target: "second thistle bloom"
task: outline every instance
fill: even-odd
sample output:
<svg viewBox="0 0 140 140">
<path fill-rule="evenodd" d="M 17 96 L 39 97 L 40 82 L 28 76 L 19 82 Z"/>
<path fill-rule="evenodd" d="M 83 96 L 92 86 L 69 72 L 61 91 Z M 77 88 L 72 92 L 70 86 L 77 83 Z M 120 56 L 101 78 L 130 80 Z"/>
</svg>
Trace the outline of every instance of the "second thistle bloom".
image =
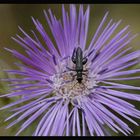
<svg viewBox="0 0 140 140">
<path fill-rule="evenodd" d="M 134 37 L 128 30 L 129 26 L 125 27 L 112 38 L 112 36 L 119 25 L 122 21 L 115 22 L 111 19 L 104 27 L 107 18 L 108 12 L 106 13 L 93 37 L 89 46 L 87 46 L 87 40 L 89 16 L 90 10 L 88 5 L 85 13 L 81 4 L 77 15 L 75 4 L 70 6 L 70 14 L 66 13 L 64 6 L 62 6 L 62 21 L 57 19 L 49 9 L 48 12 L 44 11 L 45 17 L 55 40 L 55 45 L 51 40 L 40 22 L 32 18 L 34 24 L 44 41 L 45 46 L 41 43 L 36 34 L 32 31 L 34 39 L 24 32 L 22 28 L 19 27 L 25 37 L 17 36 L 18 39 L 14 38 L 13 39 L 24 48 L 28 56 L 25 56 L 15 50 L 6 49 L 23 62 L 23 64 L 18 64 L 20 70 L 8 70 L 8 73 L 20 75 L 20 78 L 12 79 L 5 79 L 11 82 L 13 87 L 10 94 L 2 95 L 11 98 L 11 97 L 20 96 L 20 99 L 3 107 L 2 109 L 12 107 L 13 114 L 5 120 L 7 121 L 17 116 L 17 119 L 11 123 L 7 128 L 11 127 L 19 122 L 24 120 L 24 122 L 17 133 L 17 135 L 29 126 L 38 118 L 41 117 L 41 118 L 33 134 L 36 136 L 76 136 L 74 135 L 83 136 L 88 135 L 95 136 L 93 135 L 99 136 L 110 135 L 106 128 L 108 127 L 116 133 L 120 132 L 126 135 L 130 134 L 132 131 L 126 123 L 119 116 L 127 120 L 136 125 L 138 125 L 132 118 L 140 118 L 140 111 L 136 109 L 133 105 L 126 101 L 124 99 L 131 100 L 140 101 L 140 95 L 139 95 L 125 91 L 120 91 L 123 89 L 140 90 L 140 87 L 130 86 L 131 85 L 120 84 L 119 81 L 126 80 L 132 80 L 139 79 L 139 76 L 131 76 L 131 74 L 140 72 L 140 69 L 124 70 L 138 63 L 138 59 L 140 56 L 140 51 L 136 51 L 131 53 L 127 53 L 131 50 L 131 47 L 127 48 L 126 47 Z M 87 62 L 82 64 L 82 79 L 79 83 L 77 77 L 78 75 L 76 69 L 77 64 L 72 61 L 73 55 L 79 55 L 74 53 L 74 52 L 78 47 L 81 52 L 81 57 L 76 57 L 76 59 L 80 58 L 80 62 L 86 58 Z M 20 105 L 18 107 L 14 107 L 16 105 Z"/>
</svg>

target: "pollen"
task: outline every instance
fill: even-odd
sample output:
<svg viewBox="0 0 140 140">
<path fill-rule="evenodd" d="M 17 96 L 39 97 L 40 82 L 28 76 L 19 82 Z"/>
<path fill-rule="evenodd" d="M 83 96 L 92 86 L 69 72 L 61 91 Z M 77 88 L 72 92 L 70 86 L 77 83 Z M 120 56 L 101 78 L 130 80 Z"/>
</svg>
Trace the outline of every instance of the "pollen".
<svg viewBox="0 0 140 140">
<path fill-rule="evenodd" d="M 96 85 L 97 81 L 97 75 L 95 74 L 93 75 L 91 71 L 88 68 L 86 64 L 84 68 L 84 69 L 88 69 L 87 70 L 82 76 L 83 79 L 81 83 L 79 83 L 76 79 L 76 71 L 73 71 L 66 69 L 66 64 L 65 66 L 60 64 L 59 67 L 59 71 L 58 69 L 57 74 L 53 75 L 51 79 L 52 79 L 53 83 L 54 93 L 58 96 L 65 99 L 69 100 L 73 102 L 74 99 L 76 99 L 80 98 L 84 96 L 88 96 L 89 94 L 95 90 L 95 88 L 94 87 L 98 85 Z M 72 68 L 74 67 L 72 66 L 71 66 Z"/>
</svg>

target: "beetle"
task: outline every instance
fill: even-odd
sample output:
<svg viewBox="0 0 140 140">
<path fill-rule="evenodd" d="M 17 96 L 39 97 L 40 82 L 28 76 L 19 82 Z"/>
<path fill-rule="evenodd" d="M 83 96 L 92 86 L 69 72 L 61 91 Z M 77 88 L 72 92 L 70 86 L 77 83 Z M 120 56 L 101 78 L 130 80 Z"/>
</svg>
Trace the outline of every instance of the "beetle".
<svg viewBox="0 0 140 140">
<path fill-rule="evenodd" d="M 72 69 L 67 67 L 68 69 L 72 71 L 76 71 L 77 74 L 73 76 L 77 76 L 77 79 L 78 83 L 81 83 L 83 79 L 83 74 L 85 73 L 82 73 L 88 70 L 83 70 L 83 65 L 85 65 L 86 64 L 88 59 L 86 58 L 88 57 L 83 57 L 83 52 L 81 48 L 79 46 L 78 48 L 74 48 L 73 53 L 71 59 L 72 61 L 75 65 L 75 69 Z"/>
<path fill-rule="evenodd" d="M 72 58 L 71 58 L 73 63 L 75 64 L 75 71 L 78 73 L 76 74 L 78 83 L 81 83 L 83 79 L 82 74 L 83 76 L 83 71 L 87 71 L 88 70 L 83 70 L 83 65 L 85 65 L 86 64 L 88 59 L 85 57 L 83 59 L 83 52 L 81 48 L 79 47 L 77 48 L 75 48 L 73 52 Z"/>
</svg>

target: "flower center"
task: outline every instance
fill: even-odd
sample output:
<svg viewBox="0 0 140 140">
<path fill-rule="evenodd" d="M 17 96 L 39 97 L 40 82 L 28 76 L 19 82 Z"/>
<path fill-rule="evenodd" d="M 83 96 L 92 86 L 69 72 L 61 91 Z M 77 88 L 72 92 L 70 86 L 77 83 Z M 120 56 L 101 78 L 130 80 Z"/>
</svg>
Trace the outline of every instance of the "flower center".
<svg viewBox="0 0 140 140">
<path fill-rule="evenodd" d="M 52 82 L 53 80 L 53 85 L 54 91 L 56 95 L 65 99 L 72 100 L 81 98 L 82 96 L 86 96 L 90 94 L 92 92 L 94 92 L 95 88 L 93 87 L 95 87 L 97 83 L 96 78 L 97 80 L 97 74 L 93 74 L 88 67 L 88 62 L 85 66 L 84 64 L 84 70 L 88 70 L 86 72 L 82 72 L 82 78 L 83 78 L 81 82 L 78 82 L 77 77 L 77 71 L 75 71 L 75 64 L 72 63 L 70 59 L 66 60 L 61 62 L 60 61 L 58 66 L 56 66 L 57 72 L 56 74 L 51 77 Z M 72 69 L 74 70 L 69 70 L 67 67 L 67 66 Z"/>
</svg>

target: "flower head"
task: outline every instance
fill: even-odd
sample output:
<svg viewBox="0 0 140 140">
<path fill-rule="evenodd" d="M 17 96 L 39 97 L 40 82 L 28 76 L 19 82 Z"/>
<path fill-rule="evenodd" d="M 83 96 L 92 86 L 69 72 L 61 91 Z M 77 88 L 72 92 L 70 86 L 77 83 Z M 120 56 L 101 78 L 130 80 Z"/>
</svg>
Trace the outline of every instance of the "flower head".
<svg viewBox="0 0 140 140">
<path fill-rule="evenodd" d="M 33 134 L 36 136 L 60 136 L 64 135 L 69 136 L 86 136 L 84 135 L 99 136 L 110 135 L 106 128 L 109 128 L 117 133 L 120 132 L 126 135 L 130 134 L 132 131 L 126 123 L 125 120 L 129 121 L 136 125 L 138 125 L 132 118 L 140 118 L 140 111 L 127 101 L 124 99 L 131 100 L 140 101 L 140 95 L 128 92 L 123 90 L 140 90 L 140 87 L 133 86 L 119 83 L 119 81 L 126 80 L 132 80 L 139 79 L 140 77 L 132 76 L 130 75 L 132 74 L 140 72 L 140 69 L 129 70 L 128 68 L 138 63 L 138 59 L 140 56 L 140 51 L 130 52 L 131 48 L 126 47 L 134 37 L 128 30 L 129 26 L 124 27 L 121 31 L 112 36 L 119 25 L 122 21 L 115 22 L 111 19 L 104 27 L 108 13 L 106 13 L 93 37 L 89 46 L 87 46 L 87 40 L 89 16 L 89 5 L 84 13 L 82 4 L 80 6 L 78 14 L 77 14 L 75 5 L 70 5 L 70 14 L 66 13 L 64 6 L 62 6 L 62 21 L 57 19 L 49 9 L 48 12 L 44 11 L 47 22 L 55 41 L 56 42 L 51 41 L 44 28 L 39 21 L 32 18 L 34 24 L 44 41 L 44 44 L 39 40 L 37 35 L 32 31 L 34 38 L 25 33 L 21 27 L 18 27 L 24 35 L 24 37 L 17 35 L 17 38 L 12 38 L 25 49 L 27 56 L 25 56 L 15 50 L 6 49 L 23 62 L 22 64 L 17 64 L 21 70 L 8 70 L 9 73 L 19 75 L 21 77 L 14 79 L 6 79 L 6 81 L 12 82 L 12 86 L 11 93 L 1 96 L 5 96 L 11 98 L 17 96 L 21 98 L 1 108 L 2 109 L 12 107 L 13 114 L 5 120 L 7 121 L 11 119 L 17 117 L 13 122 L 9 124 L 7 128 L 11 127 L 21 121 L 24 121 L 16 135 L 17 135 L 29 126 L 37 119 L 40 117 L 40 120 Z M 120 116 L 125 119 L 121 120 Z"/>
</svg>

